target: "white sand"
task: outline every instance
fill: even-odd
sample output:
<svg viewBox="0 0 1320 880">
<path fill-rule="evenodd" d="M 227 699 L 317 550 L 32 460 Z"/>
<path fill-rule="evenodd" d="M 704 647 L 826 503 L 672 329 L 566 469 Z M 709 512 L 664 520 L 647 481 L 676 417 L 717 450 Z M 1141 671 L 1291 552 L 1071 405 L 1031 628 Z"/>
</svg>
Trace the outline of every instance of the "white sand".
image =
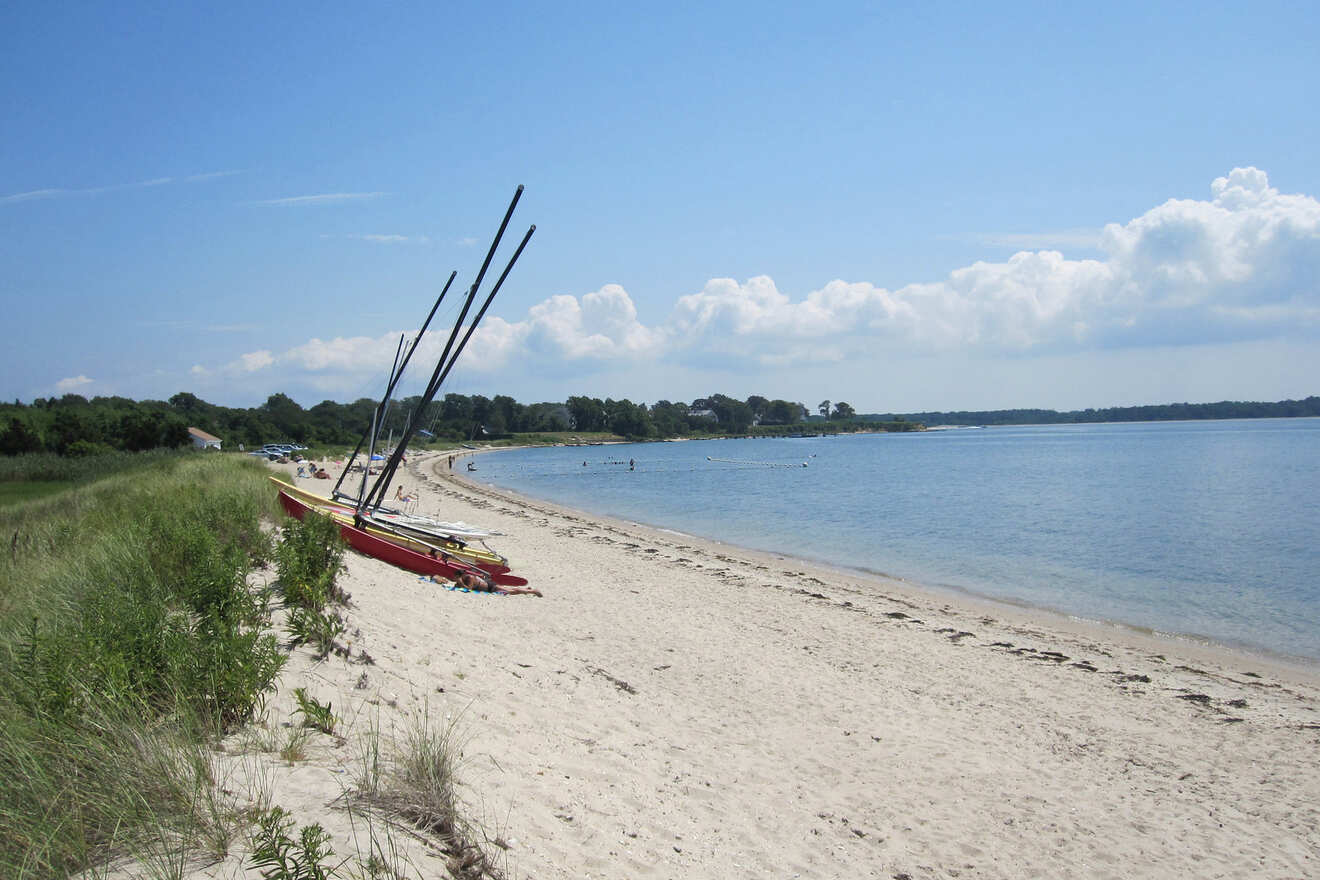
<svg viewBox="0 0 1320 880">
<path fill-rule="evenodd" d="M 1228 650 L 1073 622 L 1040 613 L 923 593 L 900 584 L 586 515 L 433 476 L 442 455 L 409 463 L 425 510 L 506 532 L 493 543 L 546 597 L 498 597 L 452 592 L 353 553 L 343 583 L 354 599 L 348 616 L 376 665 L 308 661 L 302 650 L 271 707 L 287 717 L 297 683 L 336 708 L 347 745 L 322 737 L 310 760 L 290 769 L 269 755 L 259 762 L 275 802 L 336 831 L 340 856 L 353 852 L 339 794 L 351 782 L 354 753 L 371 718 L 384 730 L 402 730 L 422 713 L 458 715 L 466 735 L 462 796 L 489 834 L 510 843 L 503 864 L 509 877 L 795 877 L 1295 878 L 1320 876 L 1320 676 Z M 409 851 L 417 876 L 439 876 L 443 859 L 413 843 Z M 239 852 L 196 876 L 244 876 Z M 252 756 L 234 757 L 251 776 Z"/>
</svg>

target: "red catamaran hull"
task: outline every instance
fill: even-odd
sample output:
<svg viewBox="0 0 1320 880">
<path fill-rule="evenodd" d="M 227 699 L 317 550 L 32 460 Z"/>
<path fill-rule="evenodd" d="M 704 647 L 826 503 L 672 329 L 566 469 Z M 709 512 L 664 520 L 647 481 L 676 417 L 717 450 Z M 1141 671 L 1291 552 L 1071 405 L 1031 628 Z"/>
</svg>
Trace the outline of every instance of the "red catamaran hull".
<svg viewBox="0 0 1320 880">
<path fill-rule="evenodd" d="M 459 564 L 426 555 L 375 536 L 347 523 L 339 523 L 341 534 L 352 548 L 366 555 L 422 575 L 437 575 L 452 580 L 465 571 L 477 571 L 500 586 L 526 586 L 529 582 L 524 578 L 506 573 L 495 573 L 483 572 L 475 566 Z M 312 508 L 282 491 L 278 495 L 281 503 L 288 515 L 300 520 Z"/>
</svg>

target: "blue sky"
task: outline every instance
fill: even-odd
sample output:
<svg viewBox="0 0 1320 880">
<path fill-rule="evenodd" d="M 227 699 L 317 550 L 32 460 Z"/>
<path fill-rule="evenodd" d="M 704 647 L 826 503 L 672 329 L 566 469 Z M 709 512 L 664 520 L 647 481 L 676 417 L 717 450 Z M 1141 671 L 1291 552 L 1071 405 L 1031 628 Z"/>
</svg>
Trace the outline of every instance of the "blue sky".
<svg viewBox="0 0 1320 880">
<path fill-rule="evenodd" d="M 1078 12 L 1060 4 L 671 4 L 640 12 L 618 4 L 392 4 L 388 6 L 124 4 L 7 7 L 0 15 L 0 292 L 9 321 L 0 398 L 26 400 L 65 393 L 164 399 L 181 390 L 227 405 L 253 405 L 280 391 L 305 404 L 378 394 L 400 333 L 416 328 L 452 268 L 469 284 L 516 184 L 527 186 L 512 228 L 537 232 L 445 390 L 551 401 L 577 394 L 686 401 L 709 393 L 849 401 L 861 412 L 1291 398 L 1320 392 L 1320 191 L 1317 14 L 1312 4 L 1108 4 Z"/>
</svg>

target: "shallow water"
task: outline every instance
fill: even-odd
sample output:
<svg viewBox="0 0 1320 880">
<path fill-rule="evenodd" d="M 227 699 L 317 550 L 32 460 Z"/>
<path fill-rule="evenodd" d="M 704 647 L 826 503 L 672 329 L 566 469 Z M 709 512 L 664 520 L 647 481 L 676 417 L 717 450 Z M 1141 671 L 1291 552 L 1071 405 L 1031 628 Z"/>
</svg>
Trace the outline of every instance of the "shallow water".
<svg viewBox="0 0 1320 880">
<path fill-rule="evenodd" d="M 1272 652 L 1320 660 L 1320 418 L 985 428 L 906 434 L 639 444 L 517 450 L 482 457 L 472 478 L 578 508 L 751 547 L 902 577 L 907 580 L 1167 632 L 1187 634 Z"/>
</svg>

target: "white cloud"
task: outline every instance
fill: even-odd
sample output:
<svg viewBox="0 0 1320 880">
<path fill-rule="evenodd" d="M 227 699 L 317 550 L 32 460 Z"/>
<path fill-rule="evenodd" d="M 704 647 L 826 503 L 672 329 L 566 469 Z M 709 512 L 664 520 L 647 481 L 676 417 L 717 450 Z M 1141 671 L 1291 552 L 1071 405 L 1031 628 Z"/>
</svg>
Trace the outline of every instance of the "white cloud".
<svg viewBox="0 0 1320 880">
<path fill-rule="evenodd" d="M 175 177 L 159 177 L 146 180 L 87 188 L 47 188 L 14 194 L 0 197 L 0 204 L 21 202 L 62 197 L 92 196 L 129 189 L 156 187 L 177 182 Z M 186 182 L 195 182 L 238 174 L 238 171 L 223 171 L 192 175 L 182 178 Z"/>
<path fill-rule="evenodd" d="M 183 179 L 187 182 L 197 182 L 215 179 L 237 175 L 243 173 L 238 170 L 226 170 L 222 171 L 210 172 L 190 175 Z"/>
<path fill-rule="evenodd" d="M 250 203 L 257 206 L 273 206 L 280 207 L 331 204 L 374 199 L 386 194 L 382 192 L 359 192 L 357 193 L 335 193 L 319 194 L 262 200 Z"/>
<path fill-rule="evenodd" d="M 253 352 L 242 354 L 239 358 L 231 367 L 243 373 L 255 372 L 267 368 L 276 362 L 269 350 L 260 350 Z"/>
<path fill-rule="evenodd" d="M 977 262 L 938 280 L 890 290 L 870 282 L 834 280 L 796 300 L 778 289 L 770 277 L 711 279 L 700 291 L 679 296 L 664 320 L 647 325 L 624 287 L 612 283 L 584 295 L 557 294 L 531 306 L 520 320 L 488 316 L 460 362 L 464 370 L 492 376 L 509 368 L 511 387 L 532 371 L 547 375 L 686 369 L 750 371 L 809 367 L 877 357 L 1065 356 L 1078 353 L 1274 339 L 1314 339 L 1320 327 L 1320 202 L 1309 196 L 1280 194 L 1258 168 L 1239 168 L 1211 183 L 1210 200 L 1171 200 L 1126 223 L 1107 225 L 1099 239 L 1101 259 L 1070 259 L 1058 250 L 1021 251 L 1001 262 Z M 399 334 L 376 337 L 314 339 L 276 356 L 267 351 L 245 354 L 235 367 L 248 372 L 274 365 L 307 373 L 307 379 L 384 376 L 392 361 Z M 445 333 L 434 333 L 425 340 L 417 361 L 436 362 Z"/>
<path fill-rule="evenodd" d="M 566 295 L 555 296 L 531 308 L 525 321 L 514 326 L 532 348 L 552 356 L 561 356 L 571 360 L 611 360 L 621 358 L 646 358 L 656 353 L 665 339 L 664 331 L 647 328 L 638 321 L 636 309 L 627 293 L 619 284 L 609 284 L 596 291 L 585 295 L 580 299 Z"/>
<path fill-rule="evenodd" d="M 48 188 L 13 194 L 6 196 L 0 197 L 0 204 L 37 200 L 56 197 L 69 194 L 73 191 L 56 188 Z"/>
<path fill-rule="evenodd" d="M 1052 351 L 1099 346 L 1126 346 L 1258 338 L 1320 328 L 1320 203 L 1311 197 L 1280 195 L 1257 168 L 1242 168 L 1212 183 L 1212 201 L 1172 200 L 1125 224 L 1107 225 L 1100 241 L 1106 260 L 1070 260 L 1058 251 L 1019 252 L 1003 263 L 980 262 L 953 272 L 943 281 L 911 285 L 892 291 L 869 284 L 834 281 L 796 303 L 776 289 L 772 280 L 762 276 L 740 284 L 730 279 L 714 279 L 699 293 L 680 297 L 668 324 L 689 350 L 707 350 L 715 342 L 732 352 L 766 360 L 766 346 L 776 344 L 791 355 L 803 340 L 826 341 L 837 351 L 885 342 L 918 353 L 971 347 L 993 352 Z"/>
<path fill-rule="evenodd" d="M 82 374 L 75 377 L 63 378 L 55 383 L 55 388 L 62 393 L 71 393 L 77 390 L 93 383 L 94 380 Z"/>
<path fill-rule="evenodd" d="M 341 237 L 346 238 L 380 244 L 426 244 L 430 242 L 429 236 L 417 235 L 412 236 L 397 234 L 346 234 Z M 332 238 L 336 236 L 324 235 L 321 238 Z"/>
<path fill-rule="evenodd" d="M 209 375 L 211 371 L 201 365 L 193 365 L 189 371 L 190 375 L 197 377 L 204 377 Z"/>
<path fill-rule="evenodd" d="M 279 358 L 279 364 L 297 367 L 312 372 L 351 372 L 389 370 L 400 335 L 396 333 L 378 337 L 337 337 L 328 341 L 315 338 L 282 354 Z"/>
</svg>

